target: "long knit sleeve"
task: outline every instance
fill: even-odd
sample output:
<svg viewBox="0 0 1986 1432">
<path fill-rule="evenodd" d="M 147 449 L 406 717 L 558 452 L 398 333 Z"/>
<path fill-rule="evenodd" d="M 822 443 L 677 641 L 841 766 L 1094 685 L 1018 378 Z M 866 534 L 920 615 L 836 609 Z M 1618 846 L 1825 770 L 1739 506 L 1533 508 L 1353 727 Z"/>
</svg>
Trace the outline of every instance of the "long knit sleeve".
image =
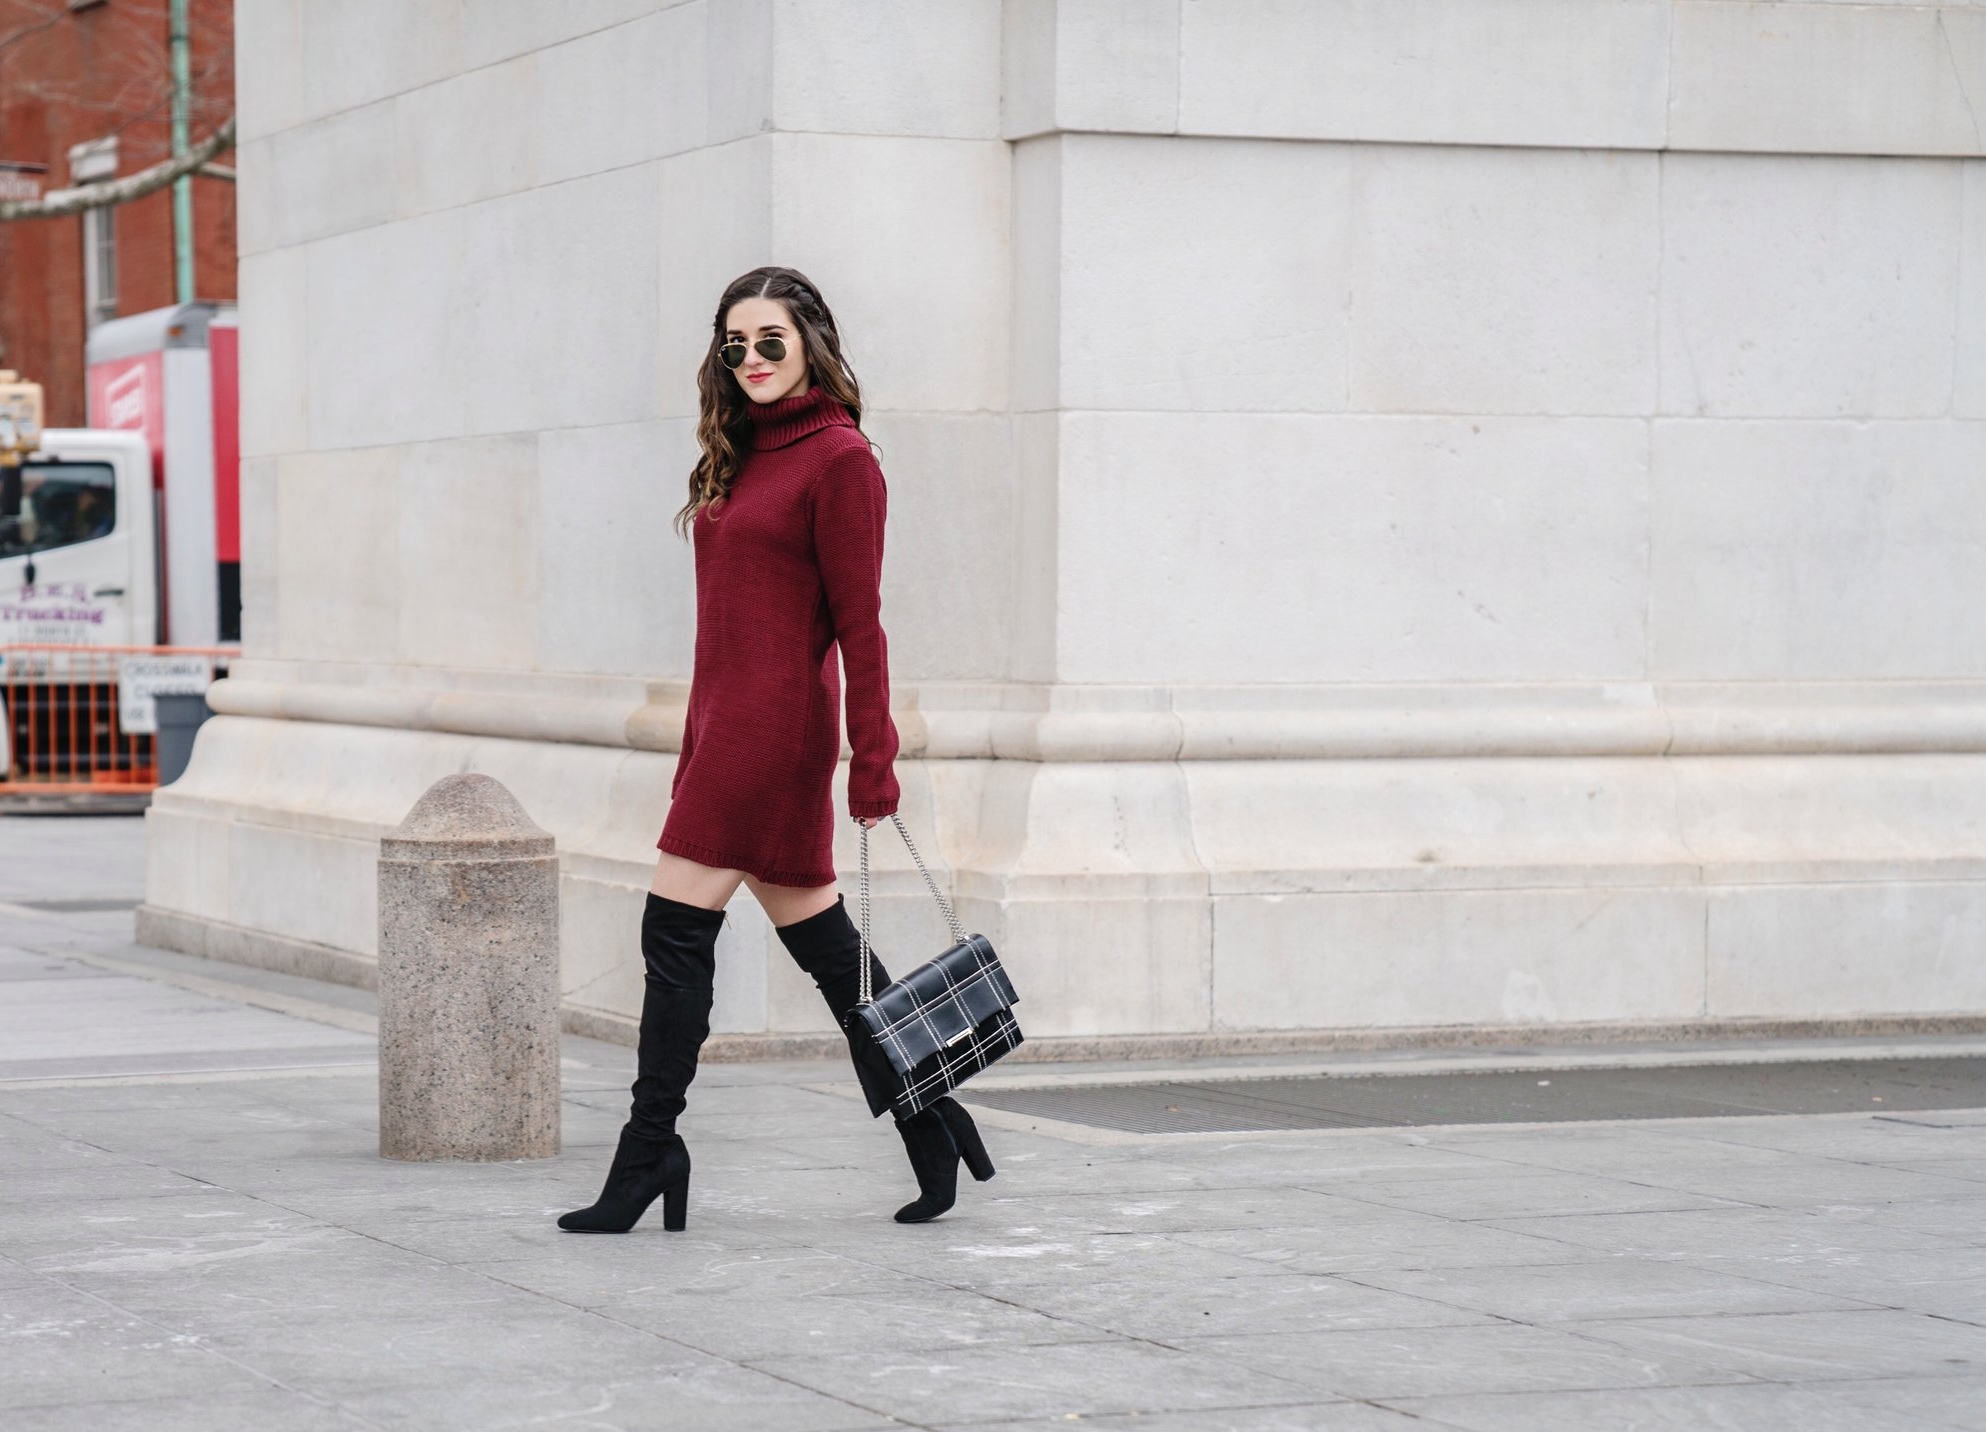
<svg viewBox="0 0 1986 1432">
<path fill-rule="evenodd" d="M 814 552 L 823 581 L 844 671 L 846 716 L 852 757 L 848 787 L 849 811 L 852 816 L 882 817 L 896 812 L 901 792 L 892 767 L 900 741 L 890 712 L 887 639 L 880 620 L 880 589 L 887 502 L 886 481 L 871 451 L 864 446 L 842 452 L 826 465 L 812 491 L 811 522 Z"/>
</svg>

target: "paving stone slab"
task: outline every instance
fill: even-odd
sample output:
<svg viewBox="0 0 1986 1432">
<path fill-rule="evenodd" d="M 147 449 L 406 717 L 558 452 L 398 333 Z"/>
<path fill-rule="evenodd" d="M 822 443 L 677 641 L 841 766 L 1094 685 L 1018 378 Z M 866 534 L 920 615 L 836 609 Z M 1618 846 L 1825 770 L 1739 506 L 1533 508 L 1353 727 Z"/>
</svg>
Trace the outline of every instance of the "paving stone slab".
<svg viewBox="0 0 1986 1432">
<path fill-rule="evenodd" d="M 100 979 L 108 977 L 104 971 L 42 951 L 0 945 L 0 985 L 67 979 Z M 37 990 L 13 991 L 10 997 L 24 1007 L 35 998 Z"/>
<path fill-rule="evenodd" d="M 1930 1200 L 1916 1200 L 1882 1204 L 1862 1204 L 1839 1210 L 1842 1219 L 1869 1227 L 1878 1227 L 1897 1236 L 1912 1236 L 1975 1248 L 1986 1247 L 1986 1203 L 1970 1195 Z"/>
<path fill-rule="evenodd" d="M 997 1179 L 973 1188 L 971 1210 L 976 1226 L 989 1230 L 1104 1233 L 1193 1232 L 1330 1222 L 1345 1211 L 1345 1201 L 1333 1195 L 1300 1188 L 1191 1189 L 1148 1193 L 1001 1193 L 994 1190 Z"/>
<path fill-rule="evenodd" d="M 275 1207 L 264 1206 L 248 1217 L 179 1223 L 177 1210 L 186 1200 L 175 1197 L 166 1207 L 129 1220 L 106 1218 L 9 1234 L 5 1244 L 9 1256 L 34 1271 L 79 1280 L 101 1277 L 203 1278 L 212 1267 L 224 1265 L 232 1274 L 246 1276 L 274 1264 L 285 1265 L 328 1246 L 349 1244 L 354 1236 Z"/>
<path fill-rule="evenodd" d="M 1156 1289 L 1142 1280 L 1092 1281 L 1055 1280 L 1005 1285 L 999 1291 L 1002 1299 L 1126 1336 L 1166 1342 L 1177 1337 L 1335 1331 L 1371 1328 L 1408 1328 L 1490 1322 L 1490 1317 L 1445 1302 L 1368 1287 L 1331 1275 L 1264 1272 L 1253 1276 L 1203 1279 L 1169 1289 Z"/>
<path fill-rule="evenodd" d="M 1500 1166 L 1497 1160 L 1468 1148 L 1455 1148 L 1428 1135 L 1376 1131 L 1352 1136 L 1341 1135 L 1286 1138 L 1230 1139 L 1179 1138 L 1145 1146 L 1139 1151 L 1156 1154 L 1169 1162 L 1212 1172 L 1229 1184 L 1265 1179 L 1301 1185 L 1325 1186 L 1345 1180 L 1443 1178 Z"/>
<path fill-rule="evenodd" d="M 1326 1186 L 1350 1199 L 1468 1221 L 1578 1213 L 1609 1214 L 1725 1207 L 1729 1201 L 1673 1188 L 1587 1174 L 1528 1172 L 1508 1167 L 1473 1171 L 1462 1177 L 1425 1178 L 1403 1181 L 1378 1179 Z"/>
<path fill-rule="evenodd" d="M 345 1104 L 376 1103 L 375 1076 L 370 1064 L 298 1070 L 212 1071 L 192 1075 L 132 1078 L 87 1078 L 48 1083 L 0 1086 L 7 1110 L 29 1121 L 44 1113 L 62 1121 L 73 1111 L 134 1111 L 237 1106 L 260 1103 L 280 1104 L 297 1109 L 326 1111 L 310 1101 L 309 1092 L 318 1085 L 337 1091 L 337 1101 Z"/>
<path fill-rule="evenodd" d="M 601 1314 L 636 1327 L 663 1333 L 703 1351 L 745 1364 L 788 1356 L 851 1354 L 875 1358 L 886 1347 L 887 1359 L 932 1356 L 996 1345 L 1018 1346 L 1116 1341 L 1112 1330 L 1034 1310 L 1011 1299 L 898 1274 L 891 1280 L 862 1289 L 799 1293 L 780 1288 L 772 1296 L 755 1298 L 660 1289 L 616 1297 L 593 1305 Z"/>
<path fill-rule="evenodd" d="M 1581 1335 L 1610 1342 L 1643 1355 L 1689 1357 L 1748 1376 L 1773 1380 L 1824 1382 L 1835 1378 L 1978 1376 L 1986 1372 L 1986 1328 L 1914 1313 L 1879 1311 L 1797 1313 L 1770 1316 L 1672 1317 L 1659 1320 L 1596 1322 L 1583 1325 Z"/>
<path fill-rule="evenodd" d="M 252 1226 L 284 1212 L 209 1184 L 185 1179 L 140 1193 L 117 1191 L 101 1197 L 80 1180 L 68 1197 L 23 1201 L 10 1212 L 0 1245 L 19 1256 L 31 1248 L 42 1254 L 55 1247 L 127 1248 L 172 1242 L 183 1237 Z"/>
<path fill-rule="evenodd" d="M 1747 1381 L 1745 1376 L 1687 1352 L 1627 1349 L 1563 1331 L 1513 1324 L 1492 1324 L 1303 1334 L 1276 1334 L 1183 1339 L 1177 1344 L 1227 1364 L 1253 1368 L 1338 1397 L 1380 1401 L 1460 1392 L 1508 1392 L 1637 1387 Z"/>
<path fill-rule="evenodd" d="M 1720 1386 L 1440 1397 L 1394 1400 L 1388 1404 L 1425 1421 L 1414 1425 L 1466 1429 L 1470 1432 L 1590 1432 L 1602 1428 L 1632 1428 L 1639 1432 L 1873 1432 L 1938 1432 L 1940 1424 L 1901 1413 L 1872 1424 L 1869 1409 L 1844 1400 L 1832 1391 L 1772 1384 L 1728 1384 Z"/>
<path fill-rule="evenodd" d="M 0 902 L 55 897 L 129 896 L 143 891 L 145 864 L 145 822 L 141 812 L 108 815 L 52 815 L 0 814 L 0 847 L 8 857 L 0 863 Z"/>
<path fill-rule="evenodd" d="M 930 1223 L 908 1226 L 922 1236 L 911 1238 L 880 1237 L 866 1226 L 822 1230 L 809 1236 L 808 1245 L 828 1249 L 885 1268 L 1002 1295 L 1009 1285 L 1055 1278 L 1098 1280 L 1137 1278 L 1161 1288 L 1188 1281 L 1261 1274 L 1265 1270 L 1262 1261 L 1205 1247 L 1171 1235 L 1085 1232 L 1058 1237 L 983 1228 L 949 1214 Z"/>
<path fill-rule="evenodd" d="M 577 1199 L 552 1202 L 532 1199 L 527 1205 L 501 1215 L 466 1215 L 431 1213 L 397 1219 L 387 1214 L 350 1218 L 351 1232 L 389 1244 L 406 1252 L 449 1265 L 477 1264 L 549 1256 L 573 1257 L 568 1247 L 578 1236 L 556 1227 L 556 1216 L 581 1202 Z M 697 1227 L 742 1244 L 761 1244 L 768 1241 L 765 1233 L 747 1221 L 703 1211 L 697 1214 Z M 658 1215 L 644 1222 L 643 1242 L 662 1232 Z"/>
<path fill-rule="evenodd" d="M 1654 1176 L 1670 1186 L 1726 1201 L 1781 1208 L 1862 1206 L 1883 1207 L 1906 1202 L 1963 1199 L 1974 1195 L 1965 1182 L 1925 1170 L 1890 1167 L 1844 1159 L 1797 1156 L 1776 1168 L 1700 1168 Z"/>
<path fill-rule="evenodd" d="M 1964 1376 L 1929 1378 L 1894 1378 L 1830 1382 L 1823 1390 L 1830 1401 L 1860 1410 L 1871 1427 L 1887 1427 L 1893 1418 L 1908 1426 L 1908 1419 L 1958 1432 L 1977 1432 L 1986 1422 L 1981 1410 L 1986 1407 L 1986 1378 Z"/>
<path fill-rule="evenodd" d="M 1894 1217 L 1870 1218 L 1864 1210 L 1734 1208 L 1498 1220 L 1493 1227 L 1609 1255 L 1686 1262 L 1743 1273 L 1748 1265 L 1767 1267 L 1790 1263 L 1860 1258 L 1887 1250 L 1952 1249 L 1958 1241 L 1931 1229 L 1900 1227 Z M 1925 1212 L 1928 1222 L 1938 1224 L 1942 1205 L 1904 1205 Z"/>
<path fill-rule="evenodd" d="M 371 1038 L 225 1000 L 169 988 L 133 976 L 109 975 L 99 978 L 62 978 L 11 983 L 0 1009 L 0 1081 L 169 1073 L 308 1064 L 355 1064 L 371 1060 L 375 1049 Z"/>
<path fill-rule="evenodd" d="M 560 1372 L 518 1373 L 498 1368 L 458 1382 L 376 1387 L 337 1395 L 336 1404 L 359 1419 L 359 1426 L 393 1432 L 568 1426 L 600 1432 L 870 1432 L 885 1427 L 901 1432 L 901 1426 L 871 1410 L 760 1372 L 712 1360 L 687 1370 L 645 1370 L 638 1362 L 609 1377 Z"/>
<path fill-rule="evenodd" d="M 720 1372 L 731 1366 L 664 1335 L 585 1311 L 554 1306 L 507 1292 L 501 1303 L 464 1309 L 379 1308 L 359 1319 L 342 1310 L 301 1315 L 281 1314 L 200 1330 L 199 1343 L 279 1383 L 338 1401 L 387 1387 L 463 1385 L 492 1374 L 557 1381 L 608 1380 L 633 1372 Z"/>
<path fill-rule="evenodd" d="M 1229 1361 L 1147 1342 L 1123 1340 L 1018 1347 L 1001 1345 L 878 1358 L 872 1353 L 762 1359 L 752 1365 L 793 1381 L 922 1425 L 967 1407 L 988 1420 L 1133 1412 L 1186 1412 L 1197 1408 L 1315 1401 L 1300 1384 Z"/>
<path fill-rule="evenodd" d="M 1432 1432 L 1437 1432 L 1423 1420 L 1381 1407 L 1344 1400 L 1281 1406 L 1197 1409 L 1189 1413 L 1135 1414 L 1084 1416 L 1074 1426 L 1111 1432 Z M 1073 1424 L 1066 1416 L 998 1422 L 951 1422 L 938 1424 L 937 1432 L 1066 1432 Z"/>
<path fill-rule="evenodd" d="M 1986 1183 L 1986 1152 L 1966 1156 L 1956 1157 L 1910 1158 L 1889 1158 L 1884 1161 L 1884 1167 L 1930 1174 L 1973 1182 Z"/>
<path fill-rule="evenodd" d="M 983 1187 L 987 1196 L 1005 1196 L 1011 1189 L 1029 1194 L 1150 1192 L 1247 1187 L 1252 1181 L 1219 1170 L 1194 1167 L 1162 1152 L 1140 1148 L 1101 1150 L 1051 1139 L 1016 1140 L 1011 1131 L 980 1124 L 997 1175 Z M 908 1173 L 907 1155 L 894 1129 L 884 1124 L 871 1136 L 800 1140 L 775 1140 L 758 1147 L 780 1150 L 812 1167 L 901 1166 Z"/>
<path fill-rule="evenodd" d="M 1519 1267 L 1363 1272 L 1345 1276 L 1359 1283 L 1525 1323 L 1559 1324 L 1618 1318 L 1646 1318 L 1699 1313 L 1771 1313 L 1864 1309 L 1879 1305 L 1864 1299 L 1784 1286 L 1685 1264 L 1616 1259 L 1607 1261 Z"/>
<path fill-rule="evenodd" d="M 743 1306 L 754 1307 L 781 1297 L 877 1291 L 899 1286 L 911 1275 L 819 1249 L 795 1244 L 765 1245 L 718 1237 L 694 1224 L 685 1232 L 665 1234 L 644 1224 L 622 1237 L 565 1237 L 566 1241 L 526 1258 L 461 1264 L 460 1268 L 579 1307 L 600 1307 L 618 1300 L 683 1296 L 736 1298 Z"/>
<path fill-rule="evenodd" d="M 185 1249 L 143 1249 L 84 1259 L 49 1260 L 49 1276 L 110 1304 L 173 1326 L 195 1329 L 275 1316 L 365 1318 L 377 1309 L 416 1308 L 455 1310 L 466 1323 L 482 1312 L 522 1306 L 518 1291 L 425 1257 L 338 1230 L 318 1228 L 276 1247 L 210 1245 L 190 1257 Z"/>
<path fill-rule="evenodd" d="M 1852 1299 L 1868 1305 L 1917 1312 L 1986 1324 L 1986 1251 L 1941 1248 L 1934 1250 L 1884 1250 L 1821 1260 L 1786 1260 L 1746 1268 L 1745 1277 L 1756 1281 Z"/>
<path fill-rule="evenodd" d="M 1564 1242 L 1522 1231 L 1517 1224 L 1499 1227 L 1344 1200 L 1348 1206 L 1323 1223 L 1245 1229 L 1184 1231 L 1172 1236 L 1182 1242 L 1271 1264 L 1285 1272 L 1345 1273 L 1369 1270 L 1427 1267 L 1470 1267 L 1562 1263 L 1572 1256 Z M 1531 1220 L 1527 1224 L 1550 1226 L 1557 1220 Z"/>
<path fill-rule="evenodd" d="M 0 1309 L 0 1410 L 124 1398 L 241 1393 L 263 1390 L 267 1383 L 183 1334 L 46 1279 L 38 1284 L 12 1289 Z M 11 1410 L 0 1421 L 11 1426 Z"/>
<path fill-rule="evenodd" d="M 1986 1151 L 1986 1122 L 1973 1122 L 1973 1111 L 1947 1111 L 1936 1115 L 1794 1119 L 1743 1119 L 1691 1127 L 1692 1135 L 1705 1143 L 1736 1144 L 1881 1164 L 1890 1157 L 1922 1157 L 1928 1150 L 1956 1157 Z"/>
<path fill-rule="evenodd" d="M 295 1159 L 332 1158 L 349 1161 L 377 1157 L 376 1144 L 368 1147 L 365 1132 L 350 1125 L 326 1119 L 307 1121 L 292 1112 L 286 1116 L 200 1118 L 189 1113 L 171 1121 L 129 1118 L 123 1111 L 78 1113 L 63 1122 L 72 1135 L 106 1152 L 197 1176 L 232 1165 L 276 1164 Z"/>
<path fill-rule="evenodd" d="M 8 1169 L 5 1178 L 5 1195 L 27 1209 L 40 1210 L 74 1199 L 143 1198 L 169 1195 L 205 1187 L 199 1180 L 141 1161 L 100 1154 L 89 1160 L 71 1160 L 59 1166 L 41 1166 L 20 1170 Z M 0 1249 L 5 1247 L 5 1234 L 0 1232 Z"/>
<path fill-rule="evenodd" d="M 11 1409 L 7 1421 L 9 1432 L 276 1432 L 356 1432 L 353 1418 L 321 1400 L 287 1389 L 266 1387 L 261 1391 L 217 1393 L 186 1397 L 150 1397 L 125 1401 L 80 1401 L 58 1406 Z"/>
</svg>

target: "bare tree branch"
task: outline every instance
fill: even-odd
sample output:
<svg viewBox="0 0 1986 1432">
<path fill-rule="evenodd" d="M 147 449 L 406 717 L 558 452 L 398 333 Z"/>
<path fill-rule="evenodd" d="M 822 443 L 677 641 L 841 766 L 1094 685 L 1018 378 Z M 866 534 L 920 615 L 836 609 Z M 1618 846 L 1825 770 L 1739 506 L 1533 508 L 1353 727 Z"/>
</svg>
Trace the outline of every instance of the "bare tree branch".
<svg viewBox="0 0 1986 1432">
<path fill-rule="evenodd" d="M 200 169 L 219 154 L 233 147 L 236 123 L 232 114 L 211 137 L 190 149 L 185 155 L 169 159 L 118 180 L 85 185 L 51 192 L 39 200 L 0 202 L 0 221 L 67 217 L 88 209 L 109 206 L 140 198 Z"/>
<path fill-rule="evenodd" d="M 31 23 L 9 34 L 0 37 L 0 52 L 34 35 L 51 28 L 68 16 L 67 9 L 58 9 L 41 20 Z"/>
<path fill-rule="evenodd" d="M 103 75 L 58 78 L 33 72 L 12 75 L 0 80 L 0 88 L 11 97 L 24 97 L 66 106 L 78 114 L 102 115 L 110 121 L 97 136 L 121 135 L 165 112 L 171 103 L 174 87 L 168 67 L 162 61 L 138 73 L 127 74 L 114 90 L 105 91 Z M 194 118 L 225 114 L 227 101 L 207 89 L 214 77 L 232 72 L 233 55 L 230 46 L 192 74 Z M 154 142 L 148 133 L 144 142 L 148 149 Z"/>
</svg>

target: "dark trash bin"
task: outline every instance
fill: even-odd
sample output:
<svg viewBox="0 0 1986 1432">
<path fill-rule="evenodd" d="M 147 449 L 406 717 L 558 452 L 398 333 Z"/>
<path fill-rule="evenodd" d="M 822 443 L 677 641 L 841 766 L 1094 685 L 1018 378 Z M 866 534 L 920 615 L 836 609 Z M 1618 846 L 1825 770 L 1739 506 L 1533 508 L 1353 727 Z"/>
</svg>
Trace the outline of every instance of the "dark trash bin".
<svg viewBox="0 0 1986 1432">
<path fill-rule="evenodd" d="M 177 780 L 184 772 L 190 760 L 198 727 L 213 714 L 204 694 L 161 693 L 152 697 L 156 711 L 155 749 L 158 785 L 164 786 Z"/>
</svg>

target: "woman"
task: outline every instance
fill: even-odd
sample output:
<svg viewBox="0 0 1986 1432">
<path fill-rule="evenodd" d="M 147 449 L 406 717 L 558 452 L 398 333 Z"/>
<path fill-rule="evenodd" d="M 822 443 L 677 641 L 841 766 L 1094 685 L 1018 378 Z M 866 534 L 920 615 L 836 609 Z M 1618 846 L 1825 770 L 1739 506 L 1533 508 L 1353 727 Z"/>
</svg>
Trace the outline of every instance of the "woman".
<svg viewBox="0 0 1986 1432">
<path fill-rule="evenodd" d="M 625 1232 L 662 1195 L 665 1230 L 685 1228 L 690 1159 L 675 1125 L 709 1028 L 716 940 L 730 896 L 745 882 L 797 963 L 812 977 L 844 1033 L 874 1110 L 877 1049 L 854 1038 L 848 1016 L 858 998 L 861 940 L 834 882 L 831 783 L 840 752 L 841 666 L 845 668 L 850 745 L 849 814 L 866 827 L 898 810 L 897 732 L 889 712 L 888 650 L 878 614 L 887 484 L 859 424 L 861 400 L 831 313 L 812 284 L 794 269 L 764 266 L 732 282 L 718 305 L 709 349 L 699 372 L 701 455 L 675 525 L 693 527 L 697 586 L 695 658 L 684 736 L 640 935 L 646 971 L 632 1109 L 598 1201 L 558 1220 L 570 1232 Z M 946 1096 L 898 1124 L 921 1194 L 894 1214 L 898 1222 L 926 1221 L 952 1207 L 960 1159 L 983 1181 L 994 1171 L 964 1107 Z M 875 989 L 891 978 L 871 952 L 870 972 Z"/>
</svg>

